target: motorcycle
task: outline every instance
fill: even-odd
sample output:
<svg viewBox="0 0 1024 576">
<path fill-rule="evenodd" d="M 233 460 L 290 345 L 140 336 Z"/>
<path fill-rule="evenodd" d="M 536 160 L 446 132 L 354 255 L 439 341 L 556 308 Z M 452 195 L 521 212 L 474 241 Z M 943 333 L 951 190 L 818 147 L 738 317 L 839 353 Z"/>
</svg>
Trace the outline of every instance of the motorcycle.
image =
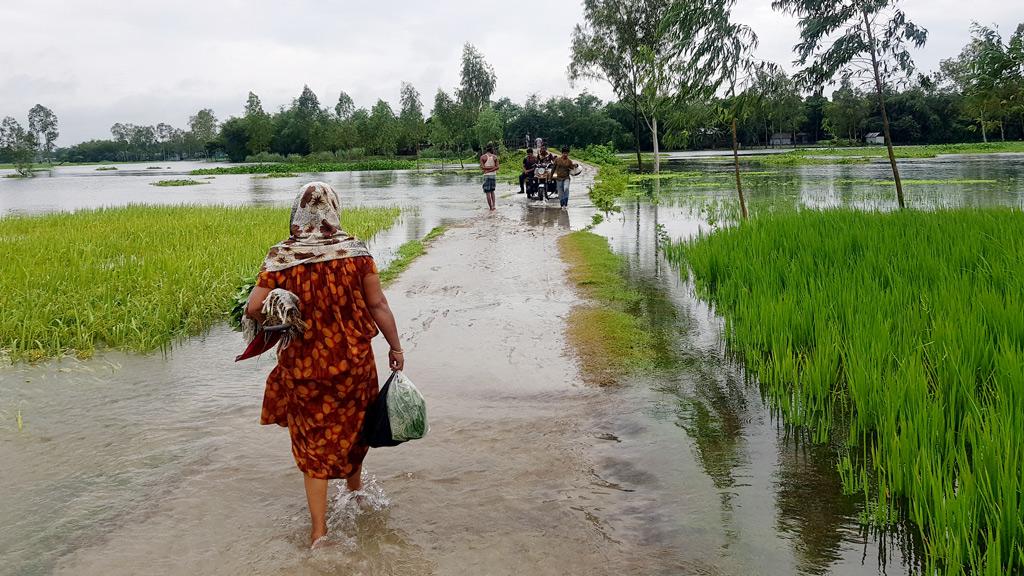
<svg viewBox="0 0 1024 576">
<path fill-rule="evenodd" d="M 526 182 L 526 189 L 528 198 L 535 200 L 553 199 L 558 197 L 557 186 L 554 174 L 553 162 L 538 162 Z"/>
</svg>

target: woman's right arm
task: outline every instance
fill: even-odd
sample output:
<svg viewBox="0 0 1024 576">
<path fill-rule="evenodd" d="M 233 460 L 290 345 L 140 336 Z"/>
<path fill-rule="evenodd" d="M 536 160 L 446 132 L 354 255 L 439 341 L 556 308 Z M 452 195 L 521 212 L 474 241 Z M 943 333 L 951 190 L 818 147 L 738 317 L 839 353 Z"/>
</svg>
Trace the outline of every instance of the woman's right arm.
<svg viewBox="0 0 1024 576">
<path fill-rule="evenodd" d="M 375 273 L 365 274 L 362 281 L 364 300 L 371 315 L 390 346 L 389 357 L 389 365 L 392 370 L 402 370 L 404 366 L 404 352 L 401 347 L 396 321 L 381 287 L 379 275 Z"/>
</svg>

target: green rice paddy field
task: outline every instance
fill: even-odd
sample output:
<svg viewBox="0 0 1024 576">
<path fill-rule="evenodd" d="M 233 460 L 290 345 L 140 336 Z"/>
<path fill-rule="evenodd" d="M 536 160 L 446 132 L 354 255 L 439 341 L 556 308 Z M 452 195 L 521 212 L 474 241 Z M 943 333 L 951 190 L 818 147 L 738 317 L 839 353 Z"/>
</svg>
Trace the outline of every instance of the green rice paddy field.
<svg viewBox="0 0 1024 576">
<path fill-rule="evenodd" d="M 727 344 L 743 360 L 790 424 L 806 426 L 820 443 L 831 439 L 844 446 L 839 466 L 846 492 L 863 494 L 868 504 L 868 523 L 889 523 L 905 514 L 919 526 L 934 571 L 948 573 L 1003 574 L 1024 572 L 1024 214 L 1008 209 L 938 211 L 862 212 L 795 210 L 761 216 L 741 225 L 725 228 L 668 248 L 667 255 L 691 273 L 699 295 L 708 299 L 725 319 Z"/>
<path fill-rule="evenodd" d="M 36 216 L 14 216 L 0 219 L 0 311 L 0 353 L 14 360 L 32 360 L 67 354 L 88 356 L 101 345 L 143 352 L 161 349 L 179 338 L 197 334 L 224 320 L 238 285 L 258 268 L 268 247 L 287 236 L 289 208 L 256 206 L 238 207 L 206 206 L 132 206 Z M 347 231 L 365 240 L 392 226 L 399 214 L 398 208 L 357 208 L 344 211 L 341 222 Z"/>
</svg>

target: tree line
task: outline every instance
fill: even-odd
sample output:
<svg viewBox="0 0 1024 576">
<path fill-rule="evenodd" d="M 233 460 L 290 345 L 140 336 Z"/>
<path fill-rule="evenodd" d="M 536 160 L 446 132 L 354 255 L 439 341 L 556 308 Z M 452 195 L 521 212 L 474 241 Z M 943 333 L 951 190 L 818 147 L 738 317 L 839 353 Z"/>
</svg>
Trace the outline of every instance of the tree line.
<svg viewBox="0 0 1024 576">
<path fill-rule="evenodd" d="M 738 147 L 771 146 L 780 134 L 793 143 L 830 142 L 836 144 L 862 143 L 866 134 L 885 131 L 876 87 L 859 81 L 855 74 L 839 74 L 830 99 L 804 75 L 790 76 L 771 64 L 735 66 L 735 51 L 696 45 L 689 48 L 689 70 L 655 73 L 648 67 L 644 77 L 673 77 L 664 87 L 642 85 L 641 74 L 645 62 L 672 61 L 652 49 L 672 44 L 664 26 L 659 40 L 654 22 L 672 18 L 673 3 L 649 3 L 642 0 L 593 0 L 584 5 L 596 22 L 617 13 L 618 4 L 636 4 L 649 10 L 634 10 L 622 27 L 636 30 L 651 29 L 650 46 L 629 48 L 614 44 L 612 31 L 599 38 L 593 22 L 579 28 L 574 39 L 572 77 L 613 77 L 618 99 L 607 103 L 586 92 L 574 97 L 530 98 L 519 104 L 507 98 L 492 100 L 498 77 L 480 52 L 470 44 L 464 45 L 459 86 L 452 91 L 438 90 L 427 114 L 420 94 L 412 84 L 401 82 L 398 110 L 382 98 L 369 108 L 357 108 L 348 93 L 341 92 L 332 106 L 324 106 L 308 86 L 287 106 L 268 113 L 255 93 L 249 93 L 242 115 L 220 122 L 212 109 L 197 110 L 184 130 L 163 122 L 153 126 L 118 123 L 111 127 L 111 138 L 92 140 L 60 149 L 53 147 L 59 133 L 56 114 L 39 104 L 29 112 L 27 130 L 12 116 L 0 122 L 0 162 L 25 163 L 48 160 L 82 162 L 205 158 L 225 155 L 234 161 L 314 155 L 347 159 L 371 156 L 418 155 L 429 157 L 460 156 L 492 142 L 515 146 L 525 145 L 528 135 L 575 147 L 606 143 L 619 150 L 651 151 L 656 145 L 674 149 L 722 148 L 731 146 L 733 115 Z M 939 71 L 883 84 L 892 141 L 902 144 L 926 144 L 1024 138 L 1024 23 L 1005 41 L 996 28 L 974 24 L 970 43 L 957 56 L 942 61 Z M 608 75 L 600 68 L 601 57 L 619 69 Z M 699 80 L 720 77 L 702 90 Z M 744 35 L 742 30 L 723 30 L 724 34 Z"/>
</svg>

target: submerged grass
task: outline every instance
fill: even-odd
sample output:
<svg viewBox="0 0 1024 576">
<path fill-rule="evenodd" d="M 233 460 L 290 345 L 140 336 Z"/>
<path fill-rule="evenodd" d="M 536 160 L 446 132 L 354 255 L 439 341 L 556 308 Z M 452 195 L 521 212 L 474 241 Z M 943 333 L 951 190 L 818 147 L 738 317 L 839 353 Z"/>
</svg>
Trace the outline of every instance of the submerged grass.
<svg viewBox="0 0 1024 576">
<path fill-rule="evenodd" d="M 294 178 L 300 175 L 292 172 L 275 172 L 266 174 L 254 176 L 255 179 L 264 179 L 287 178 Z"/>
<path fill-rule="evenodd" d="M 15 360 L 35 360 L 72 353 L 85 358 L 103 345 L 141 353 L 164 348 L 177 339 L 200 333 L 223 319 L 237 285 L 258 267 L 268 247 L 286 236 L 289 208 L 266 207 L 132 206 L 37 216 L 14 216 L 0 219 L 0 250 L 5 256 L 0 265 L 0 351 Z M 361 208 L 344 211 L 341 224 L 350 232 L 366 239 L 391 226 L 399 214 L 398 208 Z"/>
<path fill-rule="evenodd" d="M 604 237 L 585 231 L 580 231 L 563 236 L 559 241 L 560 255 L 569 265 L 569 279 L 588 297 L 594 300 L 593 304 L 574 308 L 568 321 L 568 334 L 570 345 L 576 349 L 588 381 L 604 385 L 611 384 L 627 370 L 654 368 L 665 356 L 660 353 L 655 336 L 636 311 L 644 296 L 628 283 L 623 273 L 624 259 L 613 253 Z"/>
<path fill-rule="evenodd" d="M 416 168 L 415 160 L 393 159 L 379 159 L 354 162 L 319 162 L 297 163 L 269 163 L 249 164 L 221 167 L 197 169 L 191 171 L 189 175 L 263 174 L 282 173 L 315 173 L 384 170 L 403 170 Z"/>
<path fill-rule="evenodd" d="M 998 184 L 999 180 L 983 179 L 901 179 L 901 183 L 905 185 L 969 185 L 992 184 Z M 836 184 L 859 185 L 870 185 L 890 187 L 894 185 L 894 181 L 881 179 L 842 179 L 836 181 Z"/>
<path fill-rule="evenodd" d="M 439 226 L 434 228 L 422 239 L 409 241 L 400 246 L 397 252 L 396 257 L 384 270 L 380 271 L 380 278 L 382 285 L 387 286 L 399 277 L 401 273 L 408 269 L 412 262 L 421 256 L 426 253 L 427 247 L 436 239 L 444 234 L 446 230 L 444 226 Z"/>
<path fill-rule="evenodd" d="M 161 187 L 174 187 L 200 185 L 209 183 L 191 179 L 171 179 L 169 180 L 162 180 L 151 183 L 151 185 Z"/>
<path fill-rule="evenodd" d="M 1024 569 L 1024 343 L 1024 219 L 1018 210 L 988 209 L 927 212 L 867 213 L 844 210 L 789 212 L 768 215 L 668 248 L 669 258 L 689 264 L 699 293 L 710 300 L 727 320 L 726 341 L 758 376 L 766 392 L 791 423 L 807 427 L 820 442 L 834 435 L 844 437 L 850 452 L 838 464 L 846 491 L 862 493 L 877 522 L 891 521 L 896 499 L 906 498 L 905 512 L 920 528 L 935 572 L 985 574 L 1018 573 Z"/>
<path fill-rule="evenodd" d="M 971 143 L 927 145 L 894 146 L 894 153 L 897 158 L 933 158 L 942 154 L 975 154 L 998 153 L 1024 153 L 1024 141 L 1012 141 L 1010 142 Z M 848 148 L 804 149 L 799 151 L 800 154 L 813 156 L 822 155 L 842 157 L 887 157 L 888 153 L 886 146 L 869 146 Z"/>
</svg>

